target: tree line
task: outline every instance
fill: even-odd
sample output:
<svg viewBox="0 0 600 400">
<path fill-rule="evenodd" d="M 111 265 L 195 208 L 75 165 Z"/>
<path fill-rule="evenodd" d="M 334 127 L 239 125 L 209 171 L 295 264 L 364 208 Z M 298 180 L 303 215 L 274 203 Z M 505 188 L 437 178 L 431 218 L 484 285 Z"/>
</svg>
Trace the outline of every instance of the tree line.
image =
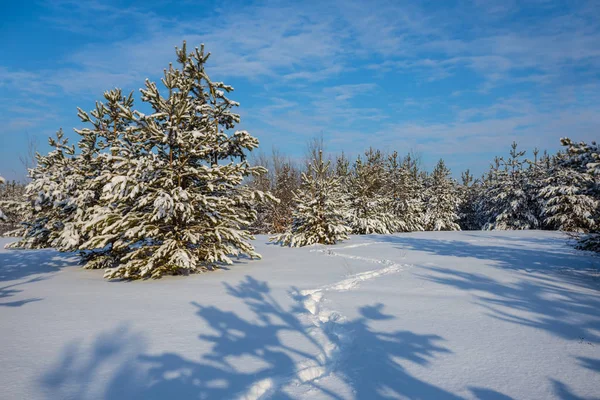
<svg viewBox="0 0 600 400">
<path fill-rule="evenodd" d="M 258 220 L 251 226 L 255 233 L 277 233 L 276 240 L 289 245 L 294 232 L 304 231 L 317 220 L 323 220 L 321 231 L 332 231 L 327 217 L 314 217 L 327 215 L 331 209 L 330 221 L 337 221 L 337 240 L 342 240 L 346 234 L 386 234 L 400 232 L 456 230 L 509 230 L 542 229 L 594 235 L 600 222 L 598 180 L 598 148 L 596 144 L 575 143 L 566 138 L 561 140 L 564 148 L 553 155 L 534 149 L 530 158 L 513 142 L 506 156 L 495 158 L 488 171 L 476 178 L 467 170 L 462 173 L 459 181 L 453 179 L 442 158 L 431 172 L 422 169 L 417 159 L 411 153 L 401 156 L 395 151 L 390 154 L 371 148 L 351 162 L 343 153 L 328 160 L 323 159 L 322 148 L 318 154 L 313 149 L 304 168 L 295 166 L 290 160 L 286 161 L 276 152 L 270 160 L 263 155 L 255 160 L 255 164 L 271 167 L 271 173 L 251 182 L 256 188 L 285 196 L 283 202 L 266 204 L 258 209 Z M 332 239 L 322 240 L 319 234 L 310 239 L 302 238 L 299 244 L 329 243 Z M 584 247 L 594 249 L 588 235 Z M 324 185 L 330 189 L 318 195 Z"/>
<path fill-rule="evenodd" d="M 399 232 L 457 230 L 549 229 L 581 233 L 580 247 L 599 250 L 600 159 L 597 145 L 562 140 L 564 149 L 553 155 L 534 150 L 529 160 L 514 142 L 507 156 L 496 158 L 487 172 L 476 179 L 466 170 L 458 183 L 441 159 L 431 172 L 425 171 L 413 154 L 387 153 L 371 148 L 354 160 L 342 154 L 326 159 L 320 141 L 312 142 L 305 165 L 299 166 L 279 154 L 248 158 L 258 147 L 258 140 L 246 131 L 233 129 L 241 118 L 232 110 L 239 105 L 227 96 L 234 88 L 210 79 L 204 67 L 209 57 L 203 46 L 188 52 L 186 44 L 176 50 L 176 63 L 165 70 L 161 88 L 147 79 L 140 98 L 152 110 L 148 115 L 135 109 L 133 95 L 114 89 L 104 93 L 104 98 L 91 112 L 77 110 L 84 128 L 74 130 L 80 140 L 73 146 L 60 129 L 49 141 L 51 152 L 36 155 L 36 165 L 28 171 L 31 182 L 25 187 L 0 181 L 0 219 L 21 225 L 10 233 L 21 238 L 8 248 L 56 248 L 61 251 L 77 251 L 85 268 L 103 268 L 108 279 L 158 278 L 166 274 L 187 274 L 215 269 L 232 262 L 232 257 L 260 258 L 250 241 L 255 233 L 270 233 L 272 241 L 289 246 L 337 243 L 352 234 L 389 234 Z"/>
</svg>

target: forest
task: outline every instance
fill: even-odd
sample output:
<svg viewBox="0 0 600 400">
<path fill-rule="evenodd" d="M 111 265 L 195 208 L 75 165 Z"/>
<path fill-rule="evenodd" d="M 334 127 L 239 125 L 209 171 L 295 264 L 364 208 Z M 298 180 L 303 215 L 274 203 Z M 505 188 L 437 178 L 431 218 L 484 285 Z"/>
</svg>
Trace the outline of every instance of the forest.
<svg viewBox="0 0 600 400">
<path fill-rule="evenodd" d="M 273 242 L 288 246 L 337 243 L 355 235 L 424 231 L 487 230 L 515 230 L 538 229 L 563 231 L 578 237 L 579 249 L 599 250 L 600 192 L 598 178 L 600 171 L 600 152 L 596 143 L 577 143 L 568 138 L 560 139 L 564 149 L 552 155 L 535 149 L 528 154 L 513 142 L 507 154 L 494 159 L 486 173 L 476 178 L 467 169 L 458 182 L 441 159 L 432 171 L 423 170 L 419 158 L 411 153 L 385 152 L 371 147 L 354 160 L 343 154 L 325 156 L 322 138 L 308 143 L 308 155 L 301 166 L 275 151 L 270 157 L 256 152 L 260 141 L 245 130 L 232 130 L 241 118 L 232 110 L 240 104 L 227 98 L 233 87 L 210 79 L 204 68 L 209 55 L 202 46 L 189 52 L 185 43 L 177 52 L 177 67 L 169 66 L 162 79 L 165 91 L 147 79 L 140 99 L 153 110 L 149 115 L 134 109 L 134 96 L 115 89 L 106 92 L 93 111 L 77 110 L 84 128 L 74 129 L 80 140 L 72 146 L 62 130 L 49 139 L 50 153 L 37 155 L 35 166 L 29 169 L 28 184 L 0 181 L 0 205 L 3 235 L 20 237 L 8 248 L 53 248 L 67 252 L 78 251 L 85 267 L 106 269 L 106 278 L 135 279 L 213 270 L 232 263 L 232 257 L 261 258 L 250 242 L 254 234 L 269 234 Z"/>
</svg>

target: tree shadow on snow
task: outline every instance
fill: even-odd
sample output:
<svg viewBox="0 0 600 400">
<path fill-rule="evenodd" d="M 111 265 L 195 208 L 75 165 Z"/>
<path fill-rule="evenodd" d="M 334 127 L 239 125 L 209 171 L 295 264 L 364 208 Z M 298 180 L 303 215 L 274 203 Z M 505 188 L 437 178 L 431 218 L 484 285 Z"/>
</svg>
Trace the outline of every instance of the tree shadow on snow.
<svg viewBox="0 0 600 400">
<path fill-rule="evenodd" d="M 488 315 L 500 320 L 546 331 L 564 339 L 596 344 L 600 343 L 600 312 L 600 294 L 592 292 L 578 292 L 550 283 L 533 279 L 521 280 L 514 282 L 501 282 L 480 274 L 435 267 L 424 267 L 433 274 L 423 274 L 419 276 L 423 279 L 474 293 L 477 303 L 488 310 Z"/>
<path fill-rule="evenodd" d="M 24 282 L 15 283 L 7 286 L 0 287 L 0 300 L 14 296 L 24 291 L 19 289 L 13 289 L 16 287 L 43 280 L 45 279 L 41 277 L 37 277 L 28 280 Z M 40 298 L 31 298 L 29 299 L 20 300 L 14 301 L 4 302 L 0 302 L 0 307 L 19 307 L 23 305 L 28 303 L 43 300 Z"/>
<path fill-rule="evenodd" d="M 0 282 L 7 282 L 18 281 L 4 286 L 0 287 L 0 301 L 15 296 L 24 291 L 23 288 L 29 284 L 38 282 L 47 279 L 54 273 L 65 267 L 77 265 L 77 258 L 69 254 L 62 254 L 54 250 L 46 249 L 48 250 L 4 250 L 0 252 Z M 26 304 L 42 300 L 41 298 L 30 298 L 26 299 L 0 302 L 0 307 L 19 307 Z"/>
<path fill-rule="evenodd" d="M 527 273 L 539 273 L 539 279 L 544 279 L 545 274 L 550 282 L 558 279 L 578 286 L 595 289 L 600 289 L 600 258 L 591 256 L 587 253 L 564 248 L 555 238 L 526 238 L 485 235 L 472 235 L 481 239 L 481 243 L 486 243 L 486 238 L 502 240 L 498 245 L 479 245 L 467 241 L 457 240 L 429 239 L 399 235 L 392 235 L 378 236 L 376 240 L 390 243 L 400 250 L 409 250 L 425 252 L 439 256 L 462 258 L 473 258 L 489 262 L 490 266 L 498 268 Z M 526 243 L 543 244 L 543 247 L 527 247 Z"/>
<path fill-rule="evenodd" d="M 50 274 L 54 273 L 65 267 L 77 265 L 78 258 L 70 253 L 61 253 L 53 249 L 31 250 L 4 250 L 0 251 L 0 281 L 10 281 L 22 279 L 30 277 L 31 275 Z"/>
<path fill-rule="evenodd" d="M 546 331 L 564 339 L 596 344 L 600 343 L 600 298 L 597 263 L 598 259 L 585 254 L 571 254 L 563 248 L 556 248 L 557 239 L 511 238 L 520 243 L 530 241 L 544 243 L 545 247 L 510 247 L 506 243 L 508 233 L 493 235 L 483 232 L 472 236 L 482 239 L 487 237 L 501 239 L 498 245 L 478 245 L 458 240 L 429 239 L 400 235 L 377 236 L 374 240 L 392 243 L 397 249 L 420 251 L 449 258 L 440 262 L 446 264 L 466 258 L 474 258 L 489 262 L 489 268 L 500 268 L 524 273 L 516 276 L 519 280 L 512 282 L 504 282 L 496 280 L 483 273 L 467 272 L 448 268 L 421 266 L 428 273 L 416 274 L 422 279 L 473 293 L 478 303 L 488 309 L 490 316 L 505 321 Z M 579 287 L 570 288 L 562 282 Z"/>
<path fill-rule="evenodd" d="M 272 295 L 267 283 L 247 277 L 236 286 L 225 285 L 229 295 L 242 302 L 250 313 L 248 318 L 214 306 L 192 303 L 195 312 L 206 327 L 198 337 L 210 350 L 199 356 L 192 347 L 181 352 L 148 354 L 142 335 L 134 334 L 126 326 L 101 334 L 87 347 L 80 342 L 72 343 L 64 349 L 60 358 L 40 379 L 41 388 L 50 398 L 91 398 L 130 399 L 197 398 L 206 399 L 259 398 L 262 394 L 269 398 L 286 399 L 295 397 L 294 391 L 302 382 L 309 389 L 299 394 L 306 398 L 343 398 L 370 399 L 400 397 L 415 399 L 459 399 L 456 395 L 411 375 L 405 367 L 411 364 L 433 367 L 435 356 L 451 352 L 439 344 L 444 340 L 436 335 L 427 335 L 406 331 L 382 332 L 373 328 L 377 321 L 394 318 L 383 313 L 383 304 L 359 308 L 360 316 L 350 321 L 334 314 L 325 322 L 313 317 L 302 304 L 304 299 L 294 288 L 290 292 L 293 305 L 284 307 Z M 330 375 L 343 382 L 347 389 L 345 394 L 331 392 L 321 383 Z M 475 388 L 471 390 L 476 397 L 479 389 L 486 399 L 493 391 Z"/>
</svg>

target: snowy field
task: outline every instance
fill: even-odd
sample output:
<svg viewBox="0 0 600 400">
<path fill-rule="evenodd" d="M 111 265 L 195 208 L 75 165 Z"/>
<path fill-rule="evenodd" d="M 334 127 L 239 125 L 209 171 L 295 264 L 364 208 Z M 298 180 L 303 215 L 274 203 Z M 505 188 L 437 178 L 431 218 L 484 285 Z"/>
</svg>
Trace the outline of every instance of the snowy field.
<svg viewBox="0 0 600 400">
<path fill-rule="evenodd" d="M 0 383 L 2 399 L 227 399 L 244 398 L 365 399 L 388 398 L 431 399 L 586 399 L 600 397 L 600 259 L 571 249 L 564 236 L 555 232 L 430 232 L 396 235 L 355 236 L 338 246 L 292 249 L 266 244 L 266 236 L 255 241 L 263 261 L 242 261 L 227 270 L 189 277 L 169 277 L 158 281 L 106 282 L 101 271 L 83 270 L 76 265 L 76 258 L 50 251 L 0 251 Z M 10 239 L 0 239 L 1 247 Z"/>
</svg>

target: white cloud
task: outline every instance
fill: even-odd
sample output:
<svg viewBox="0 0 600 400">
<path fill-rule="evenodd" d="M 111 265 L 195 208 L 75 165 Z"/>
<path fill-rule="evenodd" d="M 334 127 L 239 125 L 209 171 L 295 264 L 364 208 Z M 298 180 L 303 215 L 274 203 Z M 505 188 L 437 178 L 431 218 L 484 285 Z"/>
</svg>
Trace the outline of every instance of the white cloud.
<svg viewBox="0 0 600 400">
<path fill-rule="evenodd" d="M 257 104 L 243 104 L 242 113 L 274 142 L 282 131 L 294 144 L 321 132 L 340 148 L 357 151 L 370 144 L 416 148 L 439 155 L 466 154 L 507 146 L 512 138 L 519 138 L 524 144 L 542 147 L 567 133 L 580 139 L 589 139 L 598 126 L 600 46 L 599 2 L 571 3 L 569 12 L 560 11 L 553 3 L 479 0 L 456 7 L 441 2 L 434 5 L 394 1 L 270 2 L 232 7 L 226 3 L 206 16 L 167 17 L 136 7 L 117 7 L 104 2 L 59 1 L 49 3 L 45 22 L 89 38 L 89 44 L 61 56 L 53 68 L 38 70 L 0 68 L 0 87 L 6 93 L 18 92 L 24 102 L 66 95 L 91 102 L 112 86 L 137 89 L 146 77 L 155 77 L 174 57 L 173 47 L 186 39 L 190 45 L 204 43 L 212 54 L 209 71 L 214 80 L 243 79 L 262 89 L 253 94 Z M 528 12 L 529 7 L 545 7 L 540 16 Z M 56 103 L 43 103 L 48 110 L 58 107 Z M 396 81 L 392 89 L 380 82 Z M 2 105 L 13 99 L 0 99 Z M 24 122 L 16 119 L 13 127 Z"/>
</svg>

